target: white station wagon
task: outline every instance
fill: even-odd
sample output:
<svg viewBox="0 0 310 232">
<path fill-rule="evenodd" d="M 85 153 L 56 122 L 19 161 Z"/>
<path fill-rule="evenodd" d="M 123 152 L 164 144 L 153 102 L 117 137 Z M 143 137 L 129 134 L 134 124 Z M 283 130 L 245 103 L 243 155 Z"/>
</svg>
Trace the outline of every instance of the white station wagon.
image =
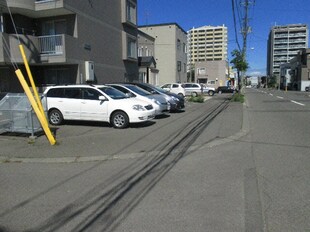
<svg viewBox="0 0 310 232">
<path fill-rule="evenodd" d="M 62 86 L 55 86 L 47 88 L 44 92 L 42 102 L 47 112 L 49 122 L 53 125 L 59 125 L 63 123 L 63 120 L 75 120 L 98 121 L 108 122 L 116 128 L 123 128 L 128 127 L 129 123 L 135 123 L 144 122 L 153 119 L 155 116 L 155 110 L 151 104 L 145 101 L 137 99 L 129 98 L 123 93 L 111 87 L 102 85 L 66 85 Z"/>
</svg>

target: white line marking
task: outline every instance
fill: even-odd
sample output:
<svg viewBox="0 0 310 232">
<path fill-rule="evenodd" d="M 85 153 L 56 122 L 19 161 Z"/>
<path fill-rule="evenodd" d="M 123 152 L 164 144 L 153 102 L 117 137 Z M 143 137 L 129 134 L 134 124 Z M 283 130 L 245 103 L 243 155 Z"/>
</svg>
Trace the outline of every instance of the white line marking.
<svg viewBox="0 0 310 232">
<path fill-rule="evenodd" d="M 270 96 L 273 96 L 273 94 L 269 93 Z"/>
<path fill-rule="evenodd" d="M 277 98 L 282 99 L 284 99 L 284 97 L 278 96 L 277 97 Z"/>
<path fill-rule="evenodd" d="M 302 106 L 305 106 L 305 104 L 295 101 L 291 100 L 291 102 Z"/>
</svg>

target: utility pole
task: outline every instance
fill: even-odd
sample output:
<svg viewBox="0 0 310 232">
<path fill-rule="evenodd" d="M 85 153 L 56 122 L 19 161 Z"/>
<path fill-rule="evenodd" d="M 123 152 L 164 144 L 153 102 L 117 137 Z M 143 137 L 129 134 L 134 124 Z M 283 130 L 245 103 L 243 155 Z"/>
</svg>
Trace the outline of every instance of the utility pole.
<svg viewBox="0 0 310 232">
<path fill-rule="evenodd" d="M 243 23 L 242 34 L 243 42 L 242 53 L 244 57 L 245 58 L 246 58 L 247 44 L 247 36 L 251 31 L 251 29 L 248 24 L 249 24 L 248 12 L 249 6 L 249 0 L 245 0 L 243 3 L 244 7 L 244 14 Z"/>
<path fill-rule="evenodd" d="M 251 28 L 249 25 L 249 15 L 248 17 L 249 8 L 250 4 L 254 4 L 256 0 L 253 0 L 254 2 L 250 2 L 249 0 L 244 0 L 244 2 L 242 2 L 242 4 L 244 7 L 244 11 L 243 26 L 241 32 L 243 40 L 243 44 L 241 53 L 244 61 L 246 61 L 247 45 L 247 37 L 250 32 L 251 32 Z M 242 74 L 241 75 L 241 86 L 242 86 L 244 81 L 243 80 L 244 73 Z"/>
</svg>

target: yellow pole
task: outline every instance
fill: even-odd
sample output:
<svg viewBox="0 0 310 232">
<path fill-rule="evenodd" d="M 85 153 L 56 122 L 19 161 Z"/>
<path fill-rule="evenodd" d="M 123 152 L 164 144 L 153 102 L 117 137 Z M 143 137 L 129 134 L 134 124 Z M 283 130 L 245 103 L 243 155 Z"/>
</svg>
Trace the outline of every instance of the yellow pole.
<svg viewBox="0 0 310 232">
<path fill-rule="evenodd" d="M 33 79 L 32 73 L 31 73 L 28 62 L 26 58 L 25 52 L 23 47 L 24 46 L 20 44 L 19 46 L 22 57 L 25 65 L 28 76 L 29 79 L 33 90 L 36 101 L 41 112 L 45 115 L 43 107 L 34 82 Z M 45 119 L 46 121 L 46 118 Z"/>
<path fill-rule="evenodd" d="M 42 113 L 39 108 L 37 103 L 35 100 L 34 96 L 33 96 L 29 87 L 27 83 L 24 78 L 23 74 L 21 73 L 20 69 L 17 69 L 15 72 L 31 104 L 41 124 L 46 135 L 49 140 L 50 144 L 53 145 L 57 142 L 56 141 L 51 132 L 48 126 L 47 120 L 46 120 L 44 112 Z"/>
</svg>

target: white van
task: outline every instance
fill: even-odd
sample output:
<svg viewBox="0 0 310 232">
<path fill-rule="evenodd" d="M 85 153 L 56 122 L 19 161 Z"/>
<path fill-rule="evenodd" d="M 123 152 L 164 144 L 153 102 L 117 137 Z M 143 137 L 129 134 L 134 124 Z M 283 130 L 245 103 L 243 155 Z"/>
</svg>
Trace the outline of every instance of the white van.
<svg viewBox="0 0 310 232">
<path fill-rule="evenodd" d="M 116 128 L 123 128 L 128 127 L 129 123 L 135 123 L 144 122 L 153 119 L 155 116 L 155 110 L 152 105 L 145 101 L 137 99 L 129 98 L 123 93 L 111 87 L 102 85 L 66 85 L 64 86 L 55 86 L 47 88 L 44 92 L 42 102 L 47 112 L 49 122 L 53 125 L 60 125 L 65 120 L 75 120 L 98 121 L 108 122 Z"/>
</svg>

